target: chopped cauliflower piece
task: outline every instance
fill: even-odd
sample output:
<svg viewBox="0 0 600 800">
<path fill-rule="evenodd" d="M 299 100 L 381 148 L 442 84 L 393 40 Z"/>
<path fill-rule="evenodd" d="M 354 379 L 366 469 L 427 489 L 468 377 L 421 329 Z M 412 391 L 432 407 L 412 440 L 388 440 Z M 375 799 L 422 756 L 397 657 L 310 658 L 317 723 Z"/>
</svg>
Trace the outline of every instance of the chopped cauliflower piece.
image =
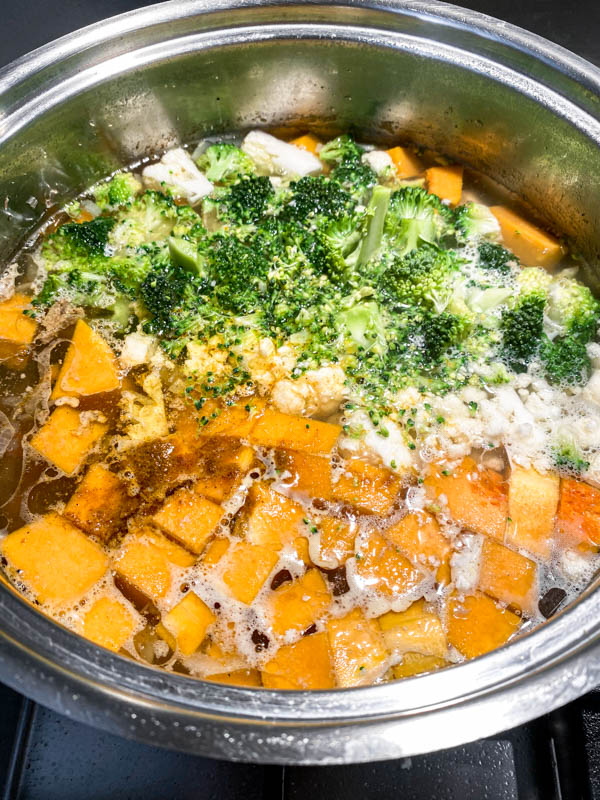
<svg viewBox="0 0 600 800">
<path fill-rule="evenodd" d="M 596 369 L 593 373 L 582 392 L 582 398 L 585 402 L 600 408 L 600 369 Z M 595 420 L 594 420 L 593 424 L 597 424 Z"/>
<path fill-rule="evenodd" d="M 158 163 L 147 166 L 142 172 L 145 187 L 159 191 L 166 187 L 176 195 L 185 198 L 193 205 L 213 191 L 213 184 L 200 172 L 188 153 L 181 148 L 177 148 L 166 152 Z"/>
<path fill-rule="evenodd" d="M 390 156 L 386 151 L 376 150 L 372 150 L 363 154 L 362 158 L 362 162 L 366 164 L 376 173 L 378 177 L 385 176 L 394 169 L 394 165 Z"/>
<path fill-rule="evenodd" d="M 119 360 L 121 365 L 124 369 L 128 370 L 135 366 L 148 363 L 156 348 L 156 341 L 155 337 L 139 332 L 134 332 L 129 334 L 125 337 Z"/>
<path fill-rule="evenodd" d="M 259 338 L 256 334 L 249 334 L 244 339 L 241 350 L 244 368 L 249 372 L 261 395 L 267 395 L 278 380 L 289 378 L 297 360 L 296 352 L 290 344 L 285 344 L 277 348 L 272 340 L 268 337 Z"/>
<path fill-rule="evenodd" d="M 190 342 L 187 346 L 187 358 L 184 364 L 184 370 L 185 374 L 191 377 L 200 377 L 205 376 L 210 371 L 215 378 L 223 375 L 227 368 L 228 350 L 222 346 L 222 339 L 216 335 L 206 342 Z"/>
<path fill-rule="evenodd" d="M 358 456 L 379 461 L 389 468 L 400 473 L 405 473 L 413 468 L 414 462 L 412 453 L 399 426 L 392 421 L 385 418 L 381 420 L 378 427 L 374 426 L 366 412 L 358 410 L 346 417 L 345 429 L 349 429 L 349 434 L 343 434 L 338 441 L 338 446 L 343 455 L 351 456 Z"/>
<path fill-rule="evenodd" d="M 325 366 L 315 370 L 308 371 L 296 380 L 283 379 L 276 382 L 272 390 L 271 401 L 278 410 L 292 415 L 325 418 L 330 416 L 337 411 L 345 395 L 345 374 L 339 366 Z"/>
<path fill-rule="evenodd" d="M 163 392 L 159 372 L 152 371 L 143 379 L 142 386 L 144 394 L 130 391 L 123 391 L 121 400 L 122 412 L 122 419 L 125 424 L 126 435 L 121 444 L 125 446 L 130 446 L 148 440 L 166 436 L 169 432 L 164 403 Z"/>
<path fill-rule="evenodd" d="M 294 177 L 301 177 L 322 172 L 322 163 L 316 156 L 305 150 L 261 131 L 251 131 L 246 136 L 242 144 L 242 150 L 253 159 L 259 169 L 264 172 L 281 176 Z"/>
</svg>

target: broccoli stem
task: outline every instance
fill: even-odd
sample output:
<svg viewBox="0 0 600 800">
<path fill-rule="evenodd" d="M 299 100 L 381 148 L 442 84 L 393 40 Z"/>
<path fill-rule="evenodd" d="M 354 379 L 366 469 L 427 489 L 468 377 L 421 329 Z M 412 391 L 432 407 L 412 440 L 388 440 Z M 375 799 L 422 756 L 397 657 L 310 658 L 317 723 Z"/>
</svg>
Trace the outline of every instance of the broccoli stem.
<svg viewBox="0 0 600 800">
<path fill-rule="evenodd" d="M 391 189 L 379 185 L 374 187 L 370 201 L 367 209 L 368 227 L 366 236 L 363 240 L 357 262 L 359 266 L 365 265 L 377 252 L 380 246 L 383 234 L 385 219 L 390 201 Z"/>
</svg>

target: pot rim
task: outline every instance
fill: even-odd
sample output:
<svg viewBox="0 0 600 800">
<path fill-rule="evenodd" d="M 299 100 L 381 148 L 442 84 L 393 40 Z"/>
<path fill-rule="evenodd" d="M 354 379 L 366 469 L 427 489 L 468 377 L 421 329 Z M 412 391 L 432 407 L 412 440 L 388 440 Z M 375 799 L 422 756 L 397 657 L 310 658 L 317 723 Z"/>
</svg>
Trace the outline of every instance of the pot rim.
<svg viewBox="0 0 600 800">
<path fill-rule="evenodd" d="M 42 615 L 12 588 L 0 580 L 0 673 L 7 684 L 84 721 L 161 744 L 155 731 L 140 732 L 134 720 L 145 715 L 157 729 L 191 728 L 205 732 L 189 742 L 177 739 L 177 747 L 235 759 L 301 763 L 363 761 L 414 754 L 467 741 L 511 727 L 560 706 L 593 687 L 600 679 L 600 607 L 600 595 L 592 584 L 577 601 L 540 628 L 524 634 L 510 644 L 480 658 L 441 671 L 370 687 L 307 692 L 246 689 L 209 683 L 152 668 L 114 654 L 87 641 Z M 272 23 L 273 30 L 312 37 L 321 27 L 309 21 L 312 10 L 338 8 L 380 13 L 381 25 L 371 25 L 371 39 L 359 15 L 357 26 L 323 22 L 322 26 L 342 28 L 349 38 L 376 43 L 418 41 L 395 29 L 395 14 L 427 21 L 450 31 L 450 45 L 437 44 L 460 50 L 463 34 L 482 44 L 481 52 L 468 54 L 490 64 L 488 45 L 508 47 L 507 64 L 495 64 L 495 75 L 509 73 L 522 91 L 539 96 L 600 143 L 600 71 L 586 61 L 536 35 L 481 14 L 430 0 L 371 0 L 334 3 L 245 0 L 171 0 L 94 24 L 38 49 L 0 70 L 0 103 L 7 98 L 5 112 L 0 118 L 0 139 L 9 137 L 40 113 L 39 96 L 48 91 L 49 107 L 57 100 L 53 93 L 68 78 L 52 71 L 73 59 L 88 58 L 87 66 L 99 81 L 107 77 L 94 60 L 94 51 L 143 29 L 156 29 L 155 39 L 138 50 L 165 45 L 160 26 L 189 17 L 204 19 L 213 42 L 234 41 L 247 27 L 212 28 L 209 20 L 222 12 L 296 10 L 296 22 Z M 516 53 L 527 56 L 535 66 L 547 66 L 535 77 L 516 70 Z M 124 56 L 118 45 L 108 48 L 107 62 Z M 200 33 L 194 33 L 182 46 L 193 47 Z M 180 37 L 167 42 L 172 53 Z M 266 28 L 258 18 L 257 33 Z M 12 96 L 24 88 L 22 98 Z M 548 86 L 551 75 L 557 85 Z"/>
</svg>

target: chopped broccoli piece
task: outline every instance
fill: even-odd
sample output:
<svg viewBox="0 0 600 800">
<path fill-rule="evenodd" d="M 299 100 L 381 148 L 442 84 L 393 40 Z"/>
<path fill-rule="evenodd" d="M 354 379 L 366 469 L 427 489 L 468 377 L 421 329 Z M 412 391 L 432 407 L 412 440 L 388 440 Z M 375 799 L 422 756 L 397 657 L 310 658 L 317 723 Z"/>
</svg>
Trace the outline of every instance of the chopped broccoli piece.
<svg viewBox="0 0 600 800">
<path fill-rule="evenodd" d="M 228 184 L 236 180 L 240 176 L 255 173 L 255 165 L 251 158 L 238 147 L 231 143 L 224 142 L 209 146 L 196 160 L 197 165 L 211 182 L 215 183 Z"/>
<path fill-rule="evenodd" d="M 453 251 L 440 250 L 430 245 L 424 245 L 420 248 L 411 251 L 405 256 L 394 260 L 382 274 L 379 282 L 383 293 L 393 304 L 405 307 L 422 306 L 432 308 L 439 312 L 444 310 L 451 298 L 454 273 L 458 270 L 461 262 Z"/>
<path fill-rule="evenodd" d="M 342 328 L 347 330 L 353 340 L 360 346 L 366 349 L 376 342 L 385 343 L 385 325 L 379 308 L 376 302 L 371 301 L 354 305 L 340 313 L 337 319 Z"/>
<path fill-rule="evenodd" d="M 44 258 L 51 263 L 76 258 L 90 258 L 98 256 L 104 256 L 108 241 L 109 234 L 115 224 L 115 219 L 108 217 L 98 217 L 90 221 L 79 223 L 67 223 L 63 225 L 45 241 L 43 249 Z"/>
<path fill-rule="evenodd" d="M 297 181 L 290 184 L 292 194 L 283 211 L 284 218 L 306 223 L 309 220 L 315 217 L 326 217 L 330 219 L 339 219 L 352 209 L 353 203 L 351 196 L 336 182 L 323 176 L 306 176 Z"/>
<path fill-rule="evenodd" d="M 364 149 L 357 145 L 352 138 L 347 135 L 342 135 L 324 145 L 319 154 L 320 159 L 334 167 L 331 173 L 331 178 L 342 186 L 358 199 L 364 195 L 368 189 L 377 183 L 377 175 L 370 166 L 361 160 Z"/>
<path fill-rule="evenodd" d="M 586 348 L 586 343 L 580 337 L 568 335 L 551 340 L 545 337 L 541 347 L 540 354 L 543 366 L 550 383 L 557 384 L 580 385 L 586 383 L 589 378 L 591 370 L 591 363 Z"/>
<path fill-rule="evenodd" d="M 555 447 L 553 453 L 555 466 L 560 470 L 572 474 L 579 474 L 586 471 L 589 467 L 590 463 L 584 459 L 580 451 L 573 441 L 569 440 L 564 440 Z"/>
<path fill-rule="evenodd" d="M 457 345 L 469 330 L 469 324 L 467 320 L 451 313 L 443 312 L 439 314 L 428 314 L 421 325 L 421 331 L 423 338 L 425 360 L 431 363 L 439 362 L 449 349 Z"/>
<path fill-rule="evenodd" d="M 257 223 L 265 214 L 269 205 L 275 194 L 273 187 L 269 178 L 265 176 L 242 175 L 241 179 L 229 187 L 228 191 L 217 199 L 220 211 L 227 218 L 239 224 Z"/>
<path fill-rule="evenodd" d="M 173 262 L 187 271 L 198 274 L 201 272 L 203 261 L 196 243 L 186 239 L 170 237 L 168 241 L 169 253 Z"/>
<path fill-rule="evenodd" d="M 141 183 L 130 173 L 120 173 L 114 175 L 110 181 L 96 185 L 93 189 L 93 193 L 95 201 L 100 208 L 104 210 L 116 208 L 130 203 L 141 190 Z"/>
<path fill-rule="evenodd" d="M 478 239 L 487 237 L 498 238 L 500 234 L 500 228 L 497 220 L 487 206 L 477 203 L 472 202 L 459 206 L 454 210 L 453 219 L 455 230 L 458 240 L 463 242 L 474 239 Z"/>
<path fill-rule="evenodd" d="M 349 135 L 344 134 L 326 143 L 321 149 L 319 153 L 320 159 L 328 164 L 339 164 L 350 161 L 360 161 L 362 155 L 364 151 Z"/>
<path fill-rule="evenodd" d="M 505 311 L 502 315 L 500 328 L 502 333 L 501 356 L 508 367 L 515 372 L 524 372 L 539 350 L 543 331 L 543 318 L 545 303 L 545 296 L 538 292 L 533 292 L 520 299 L 515 307 Z"/>
<path fill-rule="evenodd" d="M 550 319 L 563 327 L 568 335 L 573 335 L 586 343 L 595 336 L 600 320 L 600 302 L 594 298 L 589 288 L 568 277 L 560 276 L 552 280 L 548 292 L 548 315 Z"/>
<path fill-rule="evenodd" d="M 261 289 L 270 267 L 269 262 L 253 249 L 248 247 L 232 236 L 214 236 L 209 254 L 209 268 L 211 277 L 214 283 L 214 295 L 223 308 L 236 314 L 248 314 L 261 305 Z"/>
<path fill-rule="evenodd" d="M 518 264 L 516 257 L 501 245 L 489 242 L 482 242 L 478 248 L 479 264 L 483 269 L 494 271 L 501 275 L 506 275 L 510 274 L 512 264 Z"/>
<path fill-rule="evenodd" d="M 117 211 L 115 228 L 111 231 L 109 243 L 115 250 L 126 249 L 164 240 L 171 235 L 181 236 L 185 234 L 199 235 L 204 231 L 200 217 L 190 206 L 177 204 L 170 196 L 154 191 L 147 191 L 134 199 L 126 208 Z"/>
<path fill-rule="evenodd" d="M 387 245 L 396 256 L 403 256 L 418 247 L 423 243 L 436 244 L 446 227 L 445 218 L 448 212 L 447 208 L 442 204 L 437 196 L 427 193 L 424 189 L 416 187 L 404 187 L 392 193 L 390 200 L 384 228 Z"/>
<path fill-rule="evenodd" d="M 367 264 L 378 252 L 381 245 L 391 193 L 388 188 L 381 186 L 376 186 L 373 191 L 366 213 L 367 223 L 367 230 L 358 255 L 358 264 L 361 265 Z"/>
</svg>

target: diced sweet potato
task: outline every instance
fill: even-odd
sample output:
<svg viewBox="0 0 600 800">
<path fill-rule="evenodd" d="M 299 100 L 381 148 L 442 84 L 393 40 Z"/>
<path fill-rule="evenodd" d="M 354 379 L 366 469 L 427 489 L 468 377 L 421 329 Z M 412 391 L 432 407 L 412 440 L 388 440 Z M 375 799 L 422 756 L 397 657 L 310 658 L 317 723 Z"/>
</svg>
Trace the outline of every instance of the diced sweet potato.
<svg viewBox="0 0 600 800">
<path fill-rule="evenodd" d="M 377 622 L 366 618 L 361 610 L 355 609 L 342 618 L 330 620 L 327 626 L 329 643 L 334 670 L 338 685 L 344 687 L 367 685 L 382 675 L 386 668 L 387 656 Z"/>
<path fill-rule="evenodd" d="M 206 548 L 202 557 L 201 562 L 202 566 L 208 569 L 213 568 L 221 559 L 228 549 L 230 545 L 230 540 L 224 537 L 222 538 L 216 538 L 211 541 Z"/>
<path fill-rule="evenodd" d="M 582 550 L 597 550 L 600 546 L 600 490 L 581 481 L 571 478 L 563 478 L 561 482 L 560 497 L 557 519 L 557 532 L 561 539 L 566 543 L 578 546 Z"/>
<path fill-rule="evenodd" d="M 53 512 L 49 512 L 41 518 L 13 532 L 0 542 L 0 553 L 6 558 L 10 569 L 18 573 L 18 580 L 23 582 L 41 603 L 56 605 L 66 605 L 77 601 L 103 577 L 108 567 L 108 558 L 101 548 L 66 519 Z"/>
<path fill-rule="evenodd" d="M 198 479 L 193 487 L 194 492 L 218 504 L 222 503 L 231 494 L 236 482 L 236 476 L 212 475 L 214 476 L 203 476 Z"/>
<path fill-rule="evenodd" d="M 186 488 L 181 488 L 167 498 L 161 507 L 152 518 L 153 522 L 161 528 L 168 534 L 194 553 L 199 554 L 203 551 L 207 543 L 223 516 L 223 509 L 218 505 Z"/>
<path fill-rule="evenodd" d="M 270 488 L 267 484 L 261 482 L 253 485 L 249 493 L 250 509 L 245 525 L 246 533 L 245 537 L 248 542 L 267 547 L 273 550 L 279 550 L 286 544 L 292 541 L 302 534 L 304 525 L 303 521 L 306 517 L 302 506 Z"/>
<path fill-rule="evenodd" d="M 445 659 L 435 656 L 429 656 L 418 653 L 409 653 L 404 654 L 401 663 L 394 666 L 392 670 L 395 679 L 400 679 L 410 677 L 419 674 L 427 673 L 446 666 L 448 663 Z"/>
<path fill-rule="evenodd" d="M 506 535 L 507 542 L 515 547 L 524 549 L 547 561 L 551 554 L 552 540 L 559 498 L 559 476 L 554 473 L 541 474 L 534 469 L 514 465 L 509 479 L 508 502 L 508 521 Z"/>
<path fill-rule="evenodd" d="M 423 171 L 423 166 L 419 158 L 409 149 L 401 146 L 397 146 L 387 151 L 396 169 L 397 176 L 400 180 L 415 177 Z"/>
<path fill-rule="evenodd" d="M 332 561 L 339 565 L 345 563 L 349 557 L 353 555 L 355 551 L 356 526 L 344 520 L 332 517 L 326 517 L 319 521 L 318 527 L 320 534 L 320 556 L 323 561 Z"/>
<path fill-rule="evenodd" d="M 450 572 L 449 563 L 452 550 L 449 542 L 442 534 L 436 519 L 432 515 L 425 513 L 409 513 L 398 522 L 385 531 L 385 535 L 412 562 L 435 570 L 437 582 L 441 584 L 449 583 Z"/>
<path fill-rule="evenodd" d="M 224 557 L 225 564 L 223 579 L 234 598 L 245 604 L 250 604 L 255 598 L 273 569 L 278 559 L 277 553 L 266 547 L 255 545 L 245 541 L 242 541 L 231 546 Z"/>
<path fill-rule="evenodd" d="M 282 646 L 273 658 L 262 669 L 262 681 L 265 688 L 276 689 L 304 690 L 313 689 L 328 689 L 336 686 L 332 666 L 327 633 L 316 633 L 311 635 L 304 637 L 294 644 Z"/>
<path fill-rule="evenodd" d="M 508 548 L 490 539 L 483 541 L 478 587 L 487 594 L 517 610 L 529 614 L 534 613 L 538 597 L 538 570 L 535 562 Z"/>
<path fill-rule="evenodd" d="M 379 533 L 372 532 L 366 544 L 357 555 L 356 570 L 368 587 L 389 596 L 398 596 L 410 591 L 418 585 L 423 578 L 423 574 L 405 557 Z"/>
<path fill-rule="evenodd" d="M 189 591 L 179 603 L 167 613 L 163 615 L 161 622 L 157 627 L 157 633 L 162 636 L 165 630 L 169 633 L 181 654 L 187 656 L 196 651 L 204 639 L 208 628 L 217 619 L 210 609 L 193 591 Z"/>
<path fill-rule="evenodd" d="M 504 541 L 508 508 L 507 492 L 501 475 L 490 469 L 479 469 L 472 458 L 466 457 L 456 469 L 449 471 L 438 465 L 432 465 L 431 473 L 425 480 L 425 486 L 432 501 L 436 501 L 440 495 L 444 495 L 447 499 L 449 513 L 455 521 L 472 532 L 486 535 L 500 541 Z"/>
<path fill-rule="evenodd" d="M 426 180 L 428 192 L 436 195 L 442 200 L 448 201 L 453 207 L 460 203 L 462 193 L 463 177 L 463 167 L 458 165 L 452 166 L 444 166 L 432 167 L 426 170 Z"/>
<path fill-rule="evenodd" d="M 425 601 L 421 599 L 413 604 L 404 612 L 389 612 L 378 619 L 386 649 L 395 654 L 402 654 L 410 652 L 444 659 L 447 654 L 446 636 L 438 615 L 426 606 Z"/>
<path fill-rule="evenodd" d="M 269 599 L 269 608 L 271 616 L 273 630 L 279 635 L 283 635 L 289 631 L 303 632 L 319 619 L 328 609 L 331 598 L 326 584 L 319 571 L 313 568 L 308 570 L 300 579 L 283 585 L 275 591 Z"/>
<path fill-rule="evenodd" d="M 462 601 L 458 595 L 453 595 L 449 600 L 447 627 L 448 642 L 467 658 L 474 658 L 500 647 L 517 631 L 521 621 L 519 617 L 511 611 L 501 607 L 489 597 L 481 593 L 464 597 Z"/>
<path fill-rule="evenodd" d="M 266 404 L 263 399 L 255 397 L 243 399 L 230 405 L 221 405 L 214 401 L 207 401 L 204 406 L 196 415 L 199 436 L 248 438 L 255 425 L 262 415 Z"/>
<path fill-rule="evenodd" d="M 88 418 L 84 412 L 80 412 L 68 406 L 60 406 L 54 410 L 42 428 L 32 437 L 30 444 L 33 449 L 64 472 L 71 475 L 83 464 L 88 454 L 107 431 L 108 425 Z"/>
<path fill-rule="evenodd" d="M 537 266 L 551 270 L 559 263 L 565 252 L 557 239 L 526 220 L 522 217 L 504 206 L 492 206 L 490 209 L 500 224 L 504 245 L 526 266 Z"/>
<path fill-rule="evenodd" d="M 334 499 L 354 506 L 364 512 L 369 513 L 386 514 L 391 508 L 401 488 L 401 482 L 394 473 L 386 469 L 361 460 L 349 460 L 344 463 L 338 480 L 333 483 L 332 492 Z"/>
<path fill-rule="evenodd" d="M 340 426 L 304 417 L 299 417 L 282 413 L 269 408 L 259 417 L 247 438 L 254 444 L 270 448 L 278 448 L 309 453 L 315 455 L 329 455 L 337 441 L 341 430 Z"/>
<path fill-rule="evenodd" d="M 277 464 L 280 469 L 291 473 L 291 476 L 285 479 L 285 483 L 293 487 L 295 491 L 303 492 L 311 497 L 330 500 L 332 495 L 331 472 L 331 464 L 329 458 L 311 455 L 307 453 L 290 451 L 282 451 L 278 453 Z"/>
<path fill-rule="evenodd" d="M 318 148 L 321 143 L 319 139 L 312 134 L 308 133 L 298 137 L 288 142 L 293 145 L 309 152 L 315 155 L 318 155 Z"/>
<path fill-rule="evenodd" d="M 132 471 L 144 497 L 154 500 L 163 498 L 166 493 L 182 483 L 199 476 L 202 457 L 202 449 L 198 439 L 186 438 L 180 431 L 171 435 L 143 443 L 136 447 L 130 448 L 127 452 L 126 467 Z"/>
<path fill-rule="evenodd" d="M 115 652 L 121 649 L 140 624 L 140 617 L 121 602 L 107 595 L 96 600 L 85 614 L 83 620 L 82 632 L 85 637 L 97 644 Z"/>
<path fill-rule="evenodd" d="M 114 559 L 114 567 L 120 577 L 151 600 L 155 601 L 165 596 L 171 587 L 171 564 L 186 567 L 194 563 L 194 558 L 181 547 L 171 542 L 159 533 L 147 528 L 143 528 L 126 536 Z"/>
<path fill-rule="evenodd" d="M 30 305 L 31 297 L 17 293 L 10 298 L 0 303 L 0 360 L 8 366 L 18 368 L 27 354 L 29 347 L 35 335 L 37 323 L 31 318 L 22 313 Z"/>
<path fill-rule="evenodd" d="M 125 486 L 119 477 L 100 464 L 93 464 L 86 473 L 83 479 L 67 503 L 63 514 L 87 533 L 96 536 L 105 541 L 118 530 L 125 519 L 135 510 L 137 503 L 136 499 L 128 496 Z"/>
<path fill-rule="evenodd" d="M 239 669 L 229 672 L 217 673 L 205 676 L 203 679 L 207 681 L 243 687 L 261 687 L 261 676 L 258 670 L 254 669 Z"/>
<path fill-rule="evenodd" d="M 51 401 L 64 396 L 84 396 L 113 391 L 119 388 L 120 381 L 116 358 L 110 347 L 103 337 L 92 329 L 87 323 L 80 319 L 76 324 L 73 336 L 51 395 Z"/>
</svg>

